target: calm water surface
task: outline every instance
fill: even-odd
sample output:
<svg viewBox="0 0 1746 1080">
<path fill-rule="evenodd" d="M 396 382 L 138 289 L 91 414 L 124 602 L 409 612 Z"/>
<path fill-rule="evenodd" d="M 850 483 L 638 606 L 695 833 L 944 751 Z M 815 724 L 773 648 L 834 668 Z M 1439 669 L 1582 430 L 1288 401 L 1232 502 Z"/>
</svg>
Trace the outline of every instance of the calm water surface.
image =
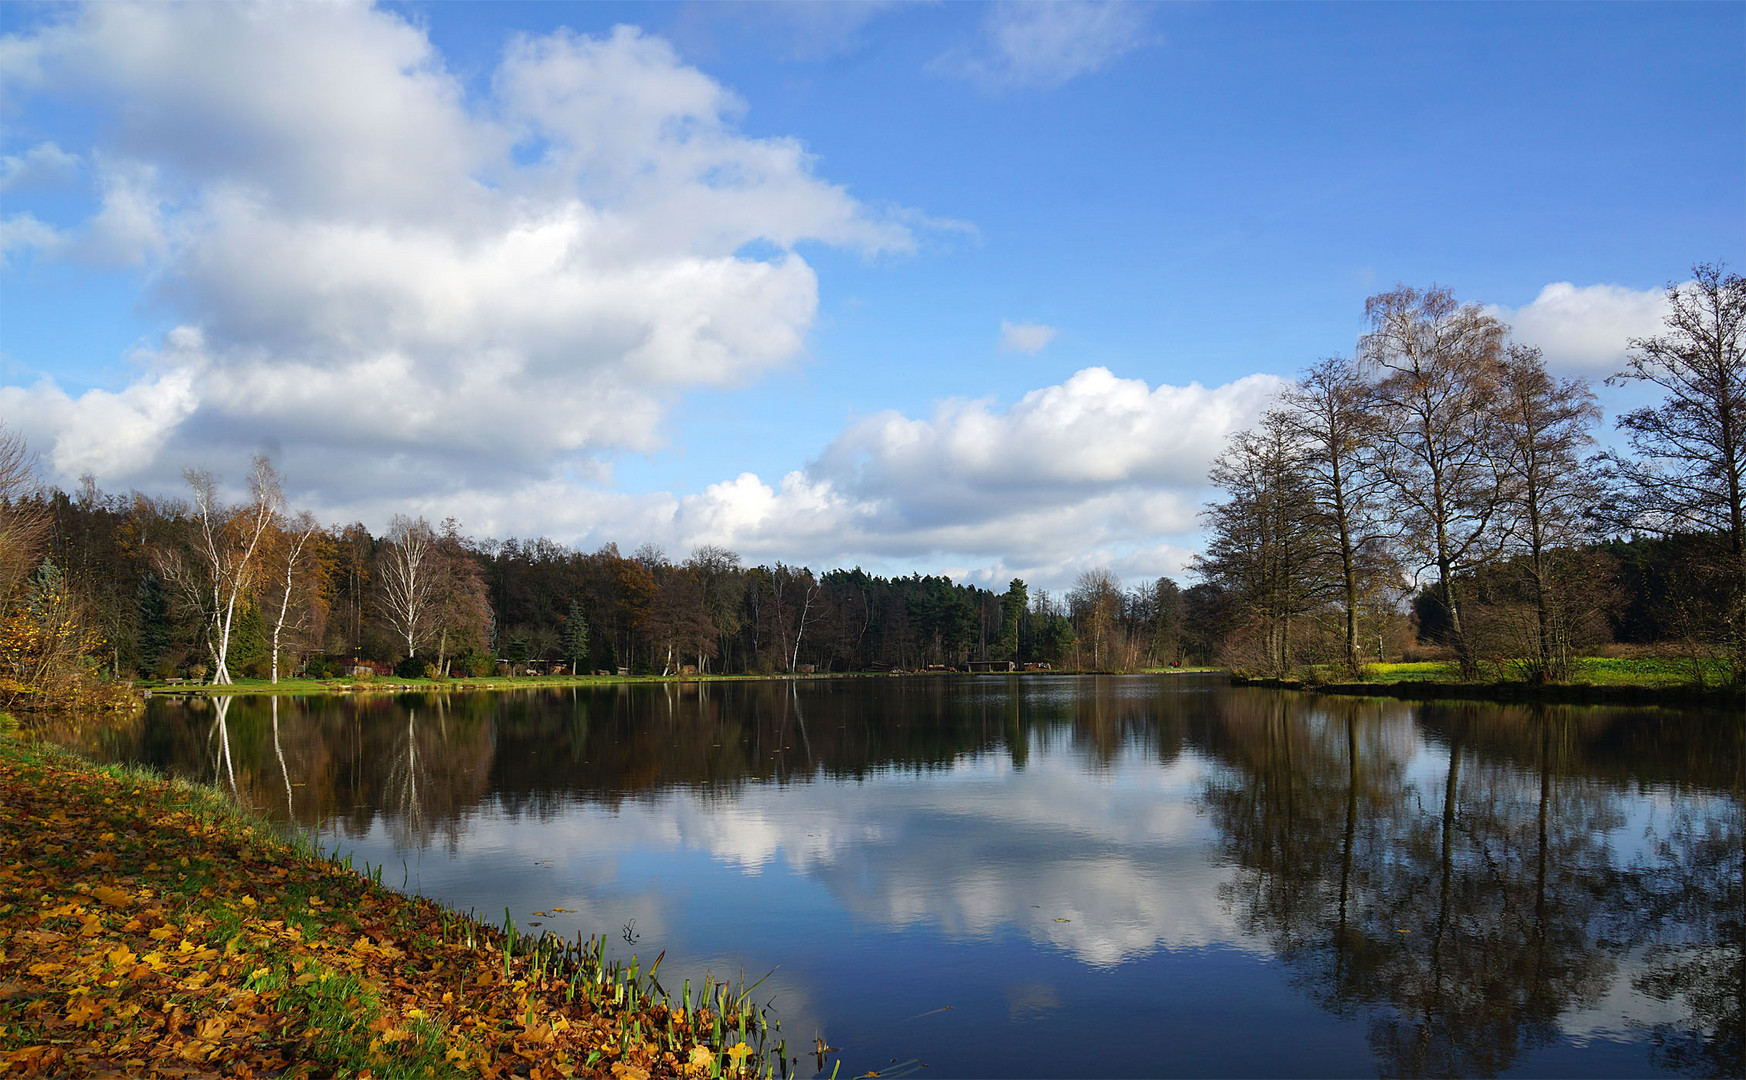
<svg viewBox="0 0 1746 1080">
<path fill-rule="evenodd" d="M 1113 678 L 964 677 L 654 685 L 602 689 L 353 698 L 154 699 L 144 716 L 120 729 L 64 735 L 88 751 L 218 783 L 285 826 L 384 867 L 383 882 L 565 936 L 605 933 L 622 956 L 667 953 L 663 973 L 761 976 L 790 1042 L 839 1046 L 841 1074 L 988 1076 L 1502 1074 L 1579 1076 L 1742 1073 L 1746 848 L 1741 717 L 1672 710 L 1403 703 L 1231 688 L 1214 676 Z"/>
</svg>

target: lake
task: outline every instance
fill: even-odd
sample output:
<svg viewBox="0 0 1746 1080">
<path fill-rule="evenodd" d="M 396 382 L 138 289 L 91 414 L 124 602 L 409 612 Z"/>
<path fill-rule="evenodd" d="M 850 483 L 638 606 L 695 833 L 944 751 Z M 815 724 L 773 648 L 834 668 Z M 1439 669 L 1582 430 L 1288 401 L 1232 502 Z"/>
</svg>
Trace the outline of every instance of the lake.
<svg viewBox="0 0 1746 1080">
<path fill-rule="evenodd" d="M 53 729 L 97 759 L 137 761 L 217 784 L 284 827 L 382 869 L 382 882 L 538 931 L 606 935 L 618 956 L 666 954 L 662 980 L 745 974 L 774 1007 L 790 1046 L 829 1042 L 823 1073 L 964 1076 L 1740 1075 L 1746 970 L 1746 760 L 1742 716 L 1666 709 L 1397 702 L 1231 687 L 1219 676 L 1066 677 L 1025 675 L 652 684 L 441 695 L 152 699 L 143 715 L 109 727 Z"/>
</svg>

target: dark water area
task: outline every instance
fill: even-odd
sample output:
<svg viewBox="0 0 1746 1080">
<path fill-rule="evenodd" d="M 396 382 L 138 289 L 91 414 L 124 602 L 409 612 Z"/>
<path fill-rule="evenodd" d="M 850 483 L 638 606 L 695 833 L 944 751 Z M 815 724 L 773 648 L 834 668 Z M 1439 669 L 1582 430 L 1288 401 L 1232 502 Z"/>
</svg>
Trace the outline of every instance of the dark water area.
<svg viewBox="0 0 1746 1080">
<path fill-rule="evenodd" d="M 1228 687 L 1219 677 L 964 677 L 655 685 L 389 697 L 161 699 L 120 727 L 61 726 L 47 733 L 101 759 L 135 761 L 219 785 L 284 828 L 383 868 L 382 881 L 539 932 L 606 934 L 620 956 L 666 954 L 663 977 L 759 976 L 791 1047 L 826 1039 L 845 1079 L 877 1069 L 883 1076 L 1741 1075 L 1746 966 L 1746 717 L 1688 710 L 1386 701 Z"/>
</svg>

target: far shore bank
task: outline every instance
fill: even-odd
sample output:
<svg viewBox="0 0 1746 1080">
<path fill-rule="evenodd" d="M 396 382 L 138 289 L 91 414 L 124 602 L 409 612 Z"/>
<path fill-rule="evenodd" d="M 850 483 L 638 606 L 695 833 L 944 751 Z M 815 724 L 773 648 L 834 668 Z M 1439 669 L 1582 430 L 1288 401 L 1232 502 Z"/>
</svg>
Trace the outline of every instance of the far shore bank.
<svg viewBox="0 0 1746 1080">
<path fill-rule="evenodd" d="M 1350 696 L 1387 697 L 1408 700 L 1457 700 L 1514 703 L 1688 707 L 1724 709 L 1746 709 L 1746 690 L 1735 688 L 1617 684 L 1565 683 L 1534 684 L 1520 681 L 1457 682 L 1430 680 L 1409 680 L 1386 682 L 1329 682 L 1269 677 L 1250 677 L 1232 673 L 1232 685 Z"/>
<path fill-rule="evenodd" d="M 365 679 L 282 679 L 276 683 L 262 679 L 241 679 L 229 684 L 137 680 L 133 687 L 144 696 L 395 693 L 584 688 L 647 684 L 810 681 L 814 680 L 971 675 L 982 678 L 1036 677 L 1041 676 L 1214 674 L 1227 670 L 1219 667 L 1185 667 L 1128 672 L 1059 669 L 1004 672 L 967 672 L 959 670 L 917 670 L 679 675 L 517 676 L 471 677 L 436 680 L 387 676 Z"/>
<path fill-rule="evenodd" d="M 242 679 L 229 684 L 148 681 L 134 684 L 139 696 L 330 695 L 546 690 L 641 685 L 875 679 L 938 676 L 972 676 L 982 678 L 1226 674 L 1233 685 L 1354 696 L 1390 697 L 1407 700 L 1465 700 L 1513 703 L 1624 705 L 1746 709 L 1746 689 L 1673 683 L 1651 679 L 1536 684 L 1518 680 L 1496 679 L 1470 681 L 1433 677 L 1357 681 L 1249 676 L 1219 667 L 1181 667 L 1129 672 L 1063 669 L 1004 672 L 968 672 L 957 670 L 923 670 L 718 674 L 463 677 L 437 680 L 385 676 L 366 679 Z M 1440 665 L 1390 665 L 1403 668 Z"/>
</svg>

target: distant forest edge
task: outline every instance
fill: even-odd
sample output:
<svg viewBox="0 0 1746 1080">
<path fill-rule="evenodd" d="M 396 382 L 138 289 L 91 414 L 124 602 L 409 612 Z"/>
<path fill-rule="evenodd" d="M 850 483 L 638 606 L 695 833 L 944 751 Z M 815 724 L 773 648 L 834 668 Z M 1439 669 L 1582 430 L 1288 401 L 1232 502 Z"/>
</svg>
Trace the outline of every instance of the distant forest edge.
<svg viewBox="0 0 1746 1080">
<path fill-rule="evenodd" d="M 984 661 L 1110 672 L 1207 663 L 1284 676 L 1317 666 L 1357 672 L 1374 660 L 1447 655 L 1471 675 L 1489 662 L 1538 682 L 1567 679 L 1575 655 L 1609 644 L 1654 645 L 1716 662 L 1736 684 L 1746 677 L 1746 560 L 1741 497 L 1746 464 L 1746 280 L 1704 264 L 1688 283 L 1668 286 L 1667 334 L 1633 341 L 1621 379 L 1660 387 L 1663 400 L 1617 419 L 1630 453 L 1593 454 L 1599 413 L 1583 381 L 1553 379 L 1536 350 L 1510 342 L 1507 326 L 1445 290 L 1400 288 L 1371 298 L 1356 354 L 1315 363 L 1252 430 L 1234 434 L 1210 472 L 1223 497 L 1203 510 L 1209 537 L 1189 589 L 1166 577 L 1127 587 L 1108 570 L 1089 570 L 1059 596 L 1014 580 L 1000 593 L 936 576 L 887 577 L 782 564 L 746 566 L 735 552 L 705 545 L 676 562 L 651 545 L 624 556 L 613 543 L 588 553 L 547 540 L 474 540 L 455 522 L 396 517 L 380 537 L 360 523 L 327 527 L 288 506 L 275 465 L 258 456 L 242 503 L 225 502 L 211 473 L 188 469 L 186 498 L 104 494 L 89 477 L 75 493 L 38 487 L 34 460 L 19 436 L 0 428 L 0 709 L 98 701 L 134 676 L 212 680 L 338 675 L 363 662 L 413 677 L 532 669 L 641 674 L 914 670 Z"/>
</svg>

